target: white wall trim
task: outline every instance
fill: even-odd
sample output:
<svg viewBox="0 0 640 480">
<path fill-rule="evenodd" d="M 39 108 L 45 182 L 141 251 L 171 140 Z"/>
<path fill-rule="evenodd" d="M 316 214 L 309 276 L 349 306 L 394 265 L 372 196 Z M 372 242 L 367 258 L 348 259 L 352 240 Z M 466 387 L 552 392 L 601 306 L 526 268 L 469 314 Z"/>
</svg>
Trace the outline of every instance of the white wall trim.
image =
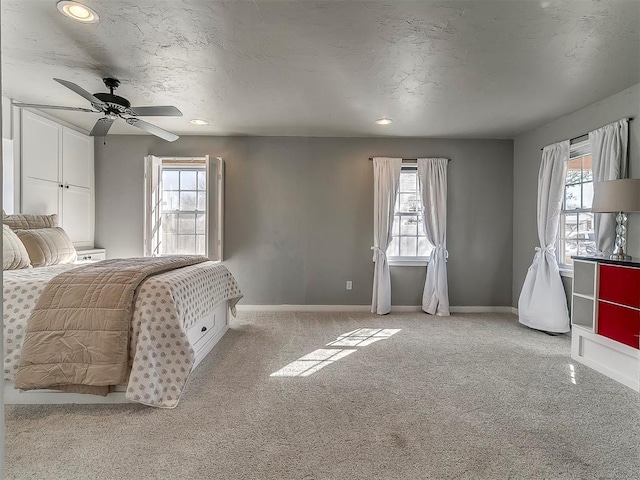
<svg viewBox="0 0 640 480">
<path fill-rule="evenodd" d="M 573 267 L 560 267 L 559 270 L 561 277 L 573 278 Z"/>
<path fill-rule="evenodd" d="M 511 307 L 511 313 L 515 314 L 513 315 L 518 315 L 518 308 L 516 307 Z"/>
<path fill-rule="evenodd" d="M 306 312 L 315 312 L 320 311 L 329 312 L 333 311 L 338 312 L 370 312 L 371 306 L 369 305 L 300 305 L 285 304 L 281 305 L 237 305 L 237 311 L 241 311 L 254 312 L 258 311 L 267 312 L 289 311 Z"/>
<path fill-rule="evenodd" d="M 370 312 L 370 305 L 299 305 L 286 304 L 282 305 L 237 305 L 237 310 L 241 312 L 290 312 Z M 514 307 L 508 306 L 452 306 L 449 310 L 453 313 L 514 313 Z M 399 306 L 392 306 L 392 312 L 422 312 L 421 306 Z"/>
<path fill-rule="evenodd" d="M 512 308 L 514 307 L 508 306 L 452 306 L 449 310 L 453 313 L 512 313 Z"/>
<path fill-rule="evenodd" d="M 395 305 L 397 306 L 392 306 L 392 312 L 422 312 L 422 310 L 421 306 L 413 306 L 399 305 Z"/>
</svg>

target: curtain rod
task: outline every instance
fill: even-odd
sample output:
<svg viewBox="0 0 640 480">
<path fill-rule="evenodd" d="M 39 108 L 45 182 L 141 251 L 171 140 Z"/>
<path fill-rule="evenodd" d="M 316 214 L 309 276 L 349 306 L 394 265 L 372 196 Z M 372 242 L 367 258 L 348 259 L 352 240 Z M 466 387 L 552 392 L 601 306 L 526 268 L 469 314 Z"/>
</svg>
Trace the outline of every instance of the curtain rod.
<svg viewBox="0 0 640 480">
<path fill-rule="evenodd" d="M 588 132 L 587 134 L 580 135 L 576 137 L 570 138 L 569 140 L 570 142 L 580 138 L 583 137 L 588 136 Z M 634 117 L 630 117 L 626 119 L 630 122 L 634 120 Z M 544 150 L 544 147 L 540 149 L 541 151 Z"/>
<path fill-rule="evenodd" d="M 405 162 L 417 162 L 418 159 L 416 158 L 402 158 L 402 161 Z M 369 157 L 368 160 L 372 162 L 374 157 Z M 447 158 L 448 162 L 451 162 L 452 160 Z M 422 157 L 425 158 L 430 158 L 428 157 Z"/>
</svg>

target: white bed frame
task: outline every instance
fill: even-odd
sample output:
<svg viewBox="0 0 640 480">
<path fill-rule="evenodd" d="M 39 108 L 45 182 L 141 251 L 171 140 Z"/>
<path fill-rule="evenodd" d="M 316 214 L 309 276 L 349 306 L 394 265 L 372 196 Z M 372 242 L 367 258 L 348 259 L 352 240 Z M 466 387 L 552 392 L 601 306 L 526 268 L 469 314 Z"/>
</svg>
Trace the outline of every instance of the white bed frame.
<svg viewBox="0 0 640 480">
<path fill-rule="evenodd" d="M 71 393 L 66 393 L 54 390 L 37 390 L 23 391 L 15 389 L 13 382 L 4 381 L 4 404 L 102 404 L 133 403 L 125 397 L 126 388 L 125 384 L 112 387 L 112 392 L 105 396 Z M 188 329 L 186 333 L 190 343 L 195 352 L 195 359 L 192 368 L 192 373 L 229 329 L 228 318 L 228 301 L 222 301 L 210 312 Z"/>
</svg>

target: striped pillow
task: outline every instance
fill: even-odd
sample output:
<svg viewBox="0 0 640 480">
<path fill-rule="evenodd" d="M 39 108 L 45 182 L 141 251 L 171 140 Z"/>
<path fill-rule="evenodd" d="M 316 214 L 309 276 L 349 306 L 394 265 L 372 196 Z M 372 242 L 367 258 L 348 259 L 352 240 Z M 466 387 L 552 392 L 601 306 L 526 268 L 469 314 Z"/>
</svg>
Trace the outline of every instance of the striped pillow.
<svg viewBox="0 0 640 480">
<path fill-rule="evenodd" d="M 58 226 L 58 214 L 45 215 L 25 214 L 17 214 L 5 215 L 3 210 L 3 223 L 14 230 L 23 229 L 23 230 L 47 228 L 53 228 Z"/>
<path fill-rule="evenodd" d="M 24 245 L 28 253 L 32 266 L 38 267 L 68 263 L 74 263 L 77 257 L 77 253 L 73 244 L 65 231 L 59 227 L 54 228 L 43 228 L 28 230 L 17 230 L 16 233 Z"/>
</svg>

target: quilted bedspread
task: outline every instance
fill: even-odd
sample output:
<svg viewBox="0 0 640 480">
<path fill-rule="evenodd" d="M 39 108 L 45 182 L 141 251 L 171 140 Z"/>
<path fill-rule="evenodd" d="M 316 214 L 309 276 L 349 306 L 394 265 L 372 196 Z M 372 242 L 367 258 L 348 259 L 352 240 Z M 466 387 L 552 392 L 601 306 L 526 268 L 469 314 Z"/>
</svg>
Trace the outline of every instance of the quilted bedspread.
<svg viewBox="0 0 640 480">
<path fill-rule="evenodd" d="M 130 372 L 127 384 L 126 396 L 130 400 L 157 407 L 172 408 L 176 406 L 188 379 L 194 359 L 194 353 L 185 333 L 188 328 L 222 301 L 229 300 L 234 314 L 236 304 L 242 294 L 233 276 L 221 263 L 205 262 L 147 278 L 139 288 L 135 303 L 130 331 L 129 354 Z M 47 282 L 57 274 L 74 267 L 67 265 L 17 271 L 4 271 L 4 290 L 3 294 L 5 339 L 5 380 L 12 380 L 18 365 L 27 320 Z"/>
</svg>

